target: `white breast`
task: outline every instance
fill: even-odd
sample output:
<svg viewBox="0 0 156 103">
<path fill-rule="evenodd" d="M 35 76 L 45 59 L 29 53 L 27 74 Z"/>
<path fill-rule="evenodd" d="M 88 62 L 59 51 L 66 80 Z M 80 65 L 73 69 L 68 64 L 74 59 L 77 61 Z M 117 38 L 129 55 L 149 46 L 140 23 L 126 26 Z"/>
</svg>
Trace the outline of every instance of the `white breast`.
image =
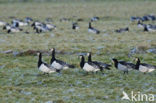
<svg viewBox="0 0 156 103">
<path fill-rule="evenodd" d="M 55 71 L 49 68 L 43 64 L 41 64 L 41 67 L 40 65 L 39 70 L 45 73 L 50 73 L 55 72 Z"/>
<path fill-rule="evenodd" d="M 88 32 L 92 33 L 96 33 L 96 31 L 92 29 L 88 29 Z"/>
<path fill-rule="evenodd" d="M 50 65 L 53 67 L 59 70 L 64 68 L 63 67 L 63 66 L 58 63 L 55 61 Z"/>
</svg>

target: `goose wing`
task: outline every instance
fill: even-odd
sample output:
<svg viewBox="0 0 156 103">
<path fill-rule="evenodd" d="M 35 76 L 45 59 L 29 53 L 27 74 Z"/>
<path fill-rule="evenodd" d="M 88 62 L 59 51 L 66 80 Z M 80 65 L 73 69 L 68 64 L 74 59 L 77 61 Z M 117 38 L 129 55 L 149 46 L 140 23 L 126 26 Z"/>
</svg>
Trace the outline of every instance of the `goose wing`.
<svg viewBox="0 0 156 103">
<path fill-rule="evenodd" d="M 96 61 L 93 61 L 93 64 L 94 62 L 97 66 L 98 65 L 104 69 L 106 69 L 110 70 L 111 65 L 104 63 Z"/>
</svg>

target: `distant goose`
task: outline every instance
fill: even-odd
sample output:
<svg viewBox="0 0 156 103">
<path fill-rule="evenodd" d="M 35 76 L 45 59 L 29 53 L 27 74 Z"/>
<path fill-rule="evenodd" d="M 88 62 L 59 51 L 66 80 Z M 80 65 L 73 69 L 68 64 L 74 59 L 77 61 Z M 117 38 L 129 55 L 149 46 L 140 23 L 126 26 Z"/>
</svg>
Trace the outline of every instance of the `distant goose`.
<svg viewBox="0 0 156 103">
<path fill-rule="evenodd" d="M 7 24 L 3 26 L 3 30 L 8 30 L 12 28 L 13 27 L 8 24 Z"/>
<path fill-rule="evenodd" d="M 28 23 L 29 23 L 33 21 L 33 19 L 29 17 L 27 17 L 23 20 Z"/>
<path fill-rule="evenodd" d="M 80 59 L 81 59 L 80 63 L 80 67 L 85 71 L 88 73 L 89 72 L 96 72 L 101 70 L 99 66 L 91 62 L 85 62 L 85 59 L 83 55 L 80 55 Z"/>
<path fill-rule="evenodd" d="M 133 22 L 136 21 L 140 21 L 141 19 L 141 17 L 137 17 L 133 16 L 129 19 Z"/>
<path fill-rule="evenodd" d="M 135 69 L 140 71 L 141 72 L 145 73 L 148 72 L 154 72 L 152 71 L 156 70 L 156 66 L 150 65 L 152 64 L 141 63 L 139 58 L 136 58 L 136 62 L 137 61 Z"/>
<path fill-rule="evenodd" d="M 33 22 L 31 26 L 33 27 L 37 26 L 41 26 L 44 25 L 40 22 L 37 21 Z"/>
<path fill-rule="evenodd" d="M 145 24 L 144 24 L 140 21 L 138 21 L 137 25 L 139 28 L 143 28 L 147 25 Z"/>
<path fill-rule="evenodd" d="M 43 62 L 42 59 L 42 54 L 41 53 L 37 53 L 39 57 L 38 62 L 38 69 L 44 73 L 44 74 L 47 73 L 47 74 L 57 72 L 55 71 L 59 72 L 54 68 L 53 68 L 49 65 Z"/>
<path fill-rule="evenodd" d="M 0 26 L 3 26 L 7 24 L 6 22 L 0 21 Z"/>
<path fill-rule="evenodd" d="M 87 53 L 88 57 L 88 62 L 91 62 L 95 64 L 100 66 L 100 67 L 103 69 L 101 70 L 106 69 L 110 70 L 111 65 L 104 63 L 96 61 L 92 61 L 91 53 Z"/>
<path fill-rule="evenodd" d="M 100 31 L 96 29 L 91 26 L 91 22 L 89 22 L 88 32 L 98 34 L 100 33 Z"/>
<path fill-rule="evenodd" d="M 62 61 L 55 58 L 55 48 L 53 48 L 50 50 L 52 53 L 52 57 L 50 62 L 51 66 L 59 70 L 65 70 L 69 68 L 74 68 L 74 65 L 67 64 L 67 63 Z"/>
<path fill-rule="evenodd" d="M 127 26 L 126 28 L 122 28 L 115 30 L 115 32 L 120 33 L 129 31 L 129 28 Z"/>
<path fill-rule="evenodd" d="M 74 30 L 78 30 L 79 28 L 78 24 L 75 22 L 73 23 L 72 24 L 72 29 Z"/>
<path fill-rule="evenodd" d="M 15 27 L 23 26 L 27 26 L 28 24 L 28 22 L 24 22 L 21 20 L 15 19 L 12 21 L 12 25 Z"/>
<path fill-rule="evenodd" d="M 127 73 L 128 75 L 128 71 L 133 70 L 131 69 L 135 69 L 135 64 L 131 63 L 128 63 L 124 61 L 118 61 L 118 60 L 114 58 L 111 60 L 113 60 L 115 68 L 124 72 L 124 74 Z"/>
<path fill-rule="evenodd" d="M 150 25 L 145 25 L 144 30 L 145 31 L 152 32 L 156 32 L 156 25 L 154 25 L 148 24 Z"/>
<path fill-rule="evenodd" d="M 12 28 L 8 29 L 7 33 L 12 33 L 10 32 L 14 33 L 19 32 L 24 30 L 19 28 L 14 27 L 10 27 Z"/>
<path fill-rule="evenodd" d="M 92 17 L 91 19 L 92 23 L 93 21 L 97 21 L 101 18 L 97 17 Z"/>
</svg>

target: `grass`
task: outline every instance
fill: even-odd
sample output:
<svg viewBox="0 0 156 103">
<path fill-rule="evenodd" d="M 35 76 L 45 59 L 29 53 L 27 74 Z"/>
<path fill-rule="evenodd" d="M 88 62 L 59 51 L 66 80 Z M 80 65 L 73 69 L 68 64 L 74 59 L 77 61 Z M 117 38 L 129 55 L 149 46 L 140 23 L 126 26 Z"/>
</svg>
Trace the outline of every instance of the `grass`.
<svg viewBox="0 0 156 103">
<path fill-rule="evenodd" d="M 156 14 L 155 8 L 156 2 L 154 1 L 125 1 L 127 2 L 119 1 L 96 2 L 58 3 L 28 3 L 24 4 L 20 3 L 8 4 L 0 4 L 0 20 L 2 20 L 10 22 L 9 16 L 14 16 L 21 19 L 28 16 L 38 20 L 45 21 L 45 18 L 49 17 L 53 18 L 53 22 L 58 28 L 52 32 L 37 34 L 29 27 L 25 27 L 24 29 L 32 32 L 29 34 L 20 33 L 12 34 L 8 34 L 0 29 L 0 51 L 12 50 L 15 51 L 38 50 L 48 50 L 54 46 L 58 51 L 73 52 L 71 55 L 67 54 L 65 55 L 57 54 L 57 58 L 76 65 L 75 69 L 63 71 L 61 75 L 54 73 L 49 76 L 43 76 L 37 69 L 37 56 L 28 55 L 18 56 L 14 56 L 11 54 L 6 54 L 0 53 L 0 66 L 5 65 L 4 67 L 0 69 L 0 101 L 3 103 L 13 103 L 17 102 L 21 103 L 36 102 L 43 102 L 52 101 L 58 103 L 67 103 L 78 102 L 87 103 L 93 102 L 104 103 L 102 102 L 111 103 L 122 103 L 129 102 L 121 100 L 123 90 L 130 94 L 131 90 L 138 92 L 150 94 L 148 93 L 156 94 L 156 72 L 149 74 L 144 74 L 137 71 L 133 71 L 126 75 L 119 71 L 118 71 L 113 67 L 111 71 L 105 71 L 105 76 L 99 73 L 86 75 L 84 71 L 79 68 L 79 61 L 77 53 L 91 51 L 93 54 L 93 59 L 110 63 L 110 58 L 115 57 L 121 60 L 132 61 L 136 57 L 140 57 L 142 61 L 151 64 L 156 65 L 156 55 L 151 53 L 146 53 L 136 54 L 129 58 L 128 54 L 131 49 L 135 47 L 143 49 L 156 48 L 156 37 L 155 33 L 147 33 L 137 28 L 136 24 L 130 22 L 130 16 L 142 16 L 151 13 Z M 103 32 L 99 35 L 91 34 L 87 32 L 89 18 L 93 16 L 98 16 L 103 19 L 93 23 L 94 26 Z M 72 31 L 71 28 L 72 21 L 76 20 L 77 18 L 81 18 L 85 20 L 79 23 L 80 27 L 80 31 Z M 130 32 L 118 34 L 112 31 L 127 26 L 130 28 Z M 69 22 L 59 22 L 59 19 L 65 17 L 73 19 Z M 45 54 L 43 57 L 45 61 L 49 63 L 50 57 Z"/>
</svg>

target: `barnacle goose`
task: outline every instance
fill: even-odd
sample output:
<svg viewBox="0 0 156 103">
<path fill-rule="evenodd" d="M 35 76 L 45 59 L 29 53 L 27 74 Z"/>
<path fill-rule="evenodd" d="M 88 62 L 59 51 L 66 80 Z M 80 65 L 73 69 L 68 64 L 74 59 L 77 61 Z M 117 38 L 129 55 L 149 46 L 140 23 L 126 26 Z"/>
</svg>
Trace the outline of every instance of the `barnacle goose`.
<svg viewBox="0 0 156 103">
<path fill-rule="evenodd" d="M 156 25 L 154 25 L 148 24 L 150 25 L 145 25 L 144 30 L 145 31 L 152 32 L 156 32 Z"/>
<path fill-rule="evenodd" d="M 16 19 L 12 20 L 12 25 L 15 27 L 23 26 L 27 26 L 28 24 L 28 22 L 24 22 L 21 20 Z"/>
<path fill-rule="evenodd" d="M 11 33 L 12 32 L 13 33 L 22 31 L 24 30 L 16 27 L 10 27 L 12 28 L 8 29 L 7 33 Z"/>
<path fill-rule="evenodd" d="M 156 68 L 156 66 L 150 65 L 152 64 L 141 63 L 141 62 L 139 58 L 136 58 L 136 65 L 135 69 L 140 71 L 141 72 L 145 73 L 148 72 L 153 72 Z"/>
<path fill-rule="evenodd" d="M 91 62 L 85 62 L 85 59 L 83 55 L 80 55 L 80 59 L 81 59 L 80 63 L 80 67 L 85 71 L 88 73 L 89 72 L 96 72 L 101 70 L 101 68 L 97 65 Z"/>
<path fill-rule="evenodd" d="M 3 26 L 3 30 L 7 30 L 11 29 L 11 25 L 7 24 Z"/>
<path fill-rule="evenodd" d="M 42 53 L 37 53 L 38 57 L 39 55 L 38 62 L 38 69 L 44 73 L 44 74 L 47 73 L 47 74 L 57 72 L 59 71 L 57 70 L 46 63 L 45 64 L 42 60 Z"/>
<path fill-rule="evenodd" d="M 110 70 L 111 65 L 104 63 L 96 61 L 92 61 L 91 52 L 89 52 L 88 54 L 87 52 L 88 58 L 88 62 L 91 62 L 95 64 L 100 66 L 102 69 L 102 70 L 105 69 Z"/>
<path fill-rule="evenodd" d="M 90 22 L 97 21 L 101 18 L 97 17 L 92 17 L 91 20 L 92 21 Z"/>
<path fill-rule="evenodd" d="M 78 24 L 75 22 L 73 23 L 72 24 L 72 29 L 74 30 L 78 30 L 79 28 Z"/>
<path fill-rule="evenodd" d="M 65 70 L 69 68 L 74 68 L 74 65 L 67 64 L 67 63 L 62 61 L 55 58 L 55 48 L 53 48 L 50 50 L 52 53 L 52 57 L 50 62 L 51 66 L 59 70 Z"/>
<path fill-rule="evenodd" d="M 111 60 L 113 60 L 115 68 L 124 72 L 124 74 L 127 73 L 128 75 L 128 71 L 133 70 L 131 69 L 135 69 L 135 64 L 131 63 L 128 63 L 124 61 L 118 61 L 118 60 L 114 58 Z"/>
<path fill-rule="evenodd" d="M 100 31 L 96 29 L 91 26 L 91 22 L 89 22 L 88 32 L 98 34 L 100 33 Z"/>
<path fill-rule="evenodd" d="M 129 31 L 129 28 L 127 26 L 126 28 L 122 28 L 115 30 L 115 32 L 120 33 L 124 32 Z"/>
</svg>

